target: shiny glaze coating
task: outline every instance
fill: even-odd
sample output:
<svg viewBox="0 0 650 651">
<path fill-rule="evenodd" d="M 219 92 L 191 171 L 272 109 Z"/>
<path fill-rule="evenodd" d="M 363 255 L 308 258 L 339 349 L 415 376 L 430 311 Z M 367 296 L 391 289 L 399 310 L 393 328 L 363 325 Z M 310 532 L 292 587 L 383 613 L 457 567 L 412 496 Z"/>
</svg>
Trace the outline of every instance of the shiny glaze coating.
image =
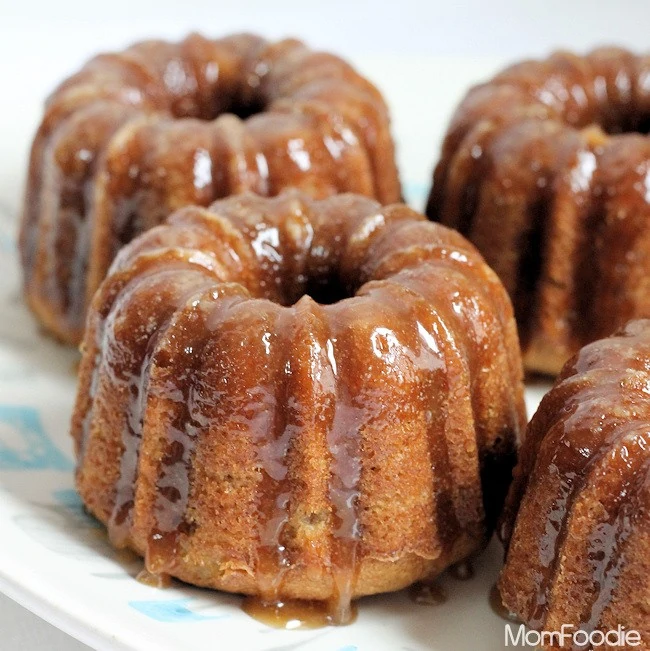
<svg viewBox="0 0 650 651">
<path fill-rule="evenodd" d="M 189 204 L 207 206 L 216 199 L 247 190 L 270 197 L 289 187 L 299 188 L 318 198 L 341 192 L 355 192 L 388 203 L 401 199 L 387 109 L 379 91 L 345 62 L 332 54 L 315 52 L 293 39 L 272 43 L 251 35 L 238 35 L 212 41 L 194 33 L 180 43 L 148 41 L 135 44 L 123 52 L 99 55 L 59 86 L 47 101 L 45 114 L 32 145 L 20 243 L 27 301 L 45 327 L 60 339 L 72 343 L 80 342 L 87 305 L 120 247 L 145 230 L 162 222 L 172 211 Z"/>
<path fill-rule="evenodd" d="M 565 623 L 586 631 L 616 629 L 619 624 L 642 633 L 645 649 L 650 647 L 650 320 L 633 321 L 612 337 L 589 344 L 565 366 L 551 391 L 546 395 L 529 425 L 504 514 L 501 534 L 507 546 L 506 562 L 499 584 L 504 604 L 533 629 L 556 631 Z"/>
<path fill-rule="evenodd" d="M 503 71 L 492 80 L 471 89 L 455 113 L 445 139 L 427 209 L 428 216 L 458 230 L 472 241 L 502 280 L 513 301 L 527 370 L 556 375 L 565 361 L 583 345 L 607 335 L 631 319 L 650 316 L 650 140 L 644 135 L 650 127 L 650 57 L 635 57 L 622 49 L 606 48 L 581 57 L 560 51 L 543 61 L 525 61 Z"/>
<path fill-rule="evenodd" d="M 218 201 L 209 208 L 186 207 L 121 250 L 90 308 L 72 429 L 78 456 L 77 487 L 88 509 L 108 525 L 111 540 L 141 552 L 151 573 L 168 573 L 195 584 L 262 597 L 266 601 L 295 598 L 328 601 L 333 621 L 346 621 L 352 597 L 397 589 L 439 572 L 485 545 L 510 482 L 518 436 L 525 426 L 521 363 L 512 308 L 500 281 L 466 239 L 400 204 L 384 207 L 369 198 L 347 194 L 319 201 L 294 192 L 272 199 L 247 194 Z"/>
</svg>

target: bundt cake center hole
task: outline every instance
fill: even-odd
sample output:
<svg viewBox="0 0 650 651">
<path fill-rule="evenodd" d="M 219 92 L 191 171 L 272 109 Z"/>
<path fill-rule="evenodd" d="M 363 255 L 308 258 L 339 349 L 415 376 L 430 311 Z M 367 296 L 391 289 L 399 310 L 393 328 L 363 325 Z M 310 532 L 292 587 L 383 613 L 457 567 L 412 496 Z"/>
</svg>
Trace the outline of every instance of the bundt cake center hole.
<svg viewBox="0 0 650 651">
<path fill-rule="evenodd" d="M 241 218 L 246 232 L 251 239 L 252 250 L 257 260 L 259 275 L 255 283 L 260 296 L 289 308 L 307 296 L 320 305 L 333 304 L 354 296 L 363 281 L 359 269 L 351 268 L 346 264 L 346 253 L 349 243 L 342 225 L 331 224 L 331 219 L 310 219 L 309 212 L 312 201 L 296 200 L 296 194 L 289 193 L 270 201 L 272 208 L 257 207 L 256 211 L 269 210 L 267 215 L 257 213 L 257 219 L 250 219 L 250 215 Z M 251 194 L 249 198 L 252 204 L 259 206 L 260 199 Z M 233 211 L 240 209 L 237 198 L 232 198 Z M 292 211 L 288 217 L 285 211 Z"/>
<path fill-rule="evenodd" d="M 303 295 L 307 295 L 316 302 L 323 305 L 333 304 L 350 297 L 353 295 L 345 286 L 339 277 L 333 274 L 325 280 L 319 279 L 309 279 Z"/>
<path fill-rule="evenodd" d="M 650 115 L 646 115 L 641 112 L 632 110 L 626 113 L 617 115 L 603 115 L 597 120 L 597 124 L 586 125 L 588 130 L 594 129 L 599 130 L 608 135 L 634 134 L 645 135 L 650 135 Z"/>
<path fill-rule="evenodd" d="M 287 283 L 283 284 L 279 302 L 286 307 L 290 307 L 294 305 L 304 297 L 307 296 L 320 305 L 331 305 L 354 296 L 354 292 L 336 273 L 332 272 L 326 276 L 321 275 L 317 276 L 302 275 L 297 277 L 289 278 Z"/>
<path fill-rule="evenodd" d="M 212 121 L 225 114 L 231 114 L 243 120 L 266 110 L 266 103 L 262 97 L 258 95 L 224 97 L 224 93 L 215 89 L 214 93 L 208 98 L 190 100 L 176 103 L 172 110 L 176 119 L 195 118 L 206 121 Z"/>
<path fill-rule="evenodd" d="M 243 120 L 255 115 L 263 112 L 266 107 L 265 103 L 261 97 L 256 96 L 245 100 L 242 98 L 236 98 L 230 106 L 224 112 L 236 115 L 239 118 Z M 210 117 L 207 119 L 215 119 L 219 114 Z"/>
</svg>

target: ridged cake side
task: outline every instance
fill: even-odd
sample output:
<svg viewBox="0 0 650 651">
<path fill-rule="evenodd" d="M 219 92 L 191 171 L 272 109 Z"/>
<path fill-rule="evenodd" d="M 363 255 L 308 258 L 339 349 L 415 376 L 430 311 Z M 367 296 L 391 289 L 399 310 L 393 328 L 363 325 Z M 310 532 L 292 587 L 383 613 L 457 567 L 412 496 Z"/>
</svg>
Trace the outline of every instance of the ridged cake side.
<svg viewBox="0 0 650 651">
<path fill-rule="evenodd" d="M 272 200 L 246 195 L 219 201 L 207 209 L 187 207 L 122 250 L 92 303 L 85 337 L 73 431 L 78 457 L 77 486 L 88 509 L 107 525 L 113 541 L 144 554 L 149 571 L 168 573 L 195 584 L 272 599 L 295 598 L 330 601 L 336 619 L 344 619 L 351 597 L 397 589 L 436 573 L 485 545 L 509 485 L 518 436 L 525 424 L 521 364 L 511 304 L 496 276 L 462 237 L 401 205 L 384 206 L 365 198 L 347 194 L 318 202 L 292 193 Z"/>
<path fill-rule="evenodd" d="M 616 48 L 599 49 L 584 57 L 560 51 L 544 61 L 527 61 L 506 69 L 490 81 L 472 89 L 457 109 L 445 139 L 427 209 L 429 217 L 459 230 L 473 242 L 504 283 L 514 304 L 527 369 L 557 375 L 565 361 L 584 344 L 609 334 L 632 318 L 650 316 L 650 185 L 650 143 L 644 134 L 650 126 L 650 60 Z"/>
<path fill-rule="evenodd" d="M 650 320 L 634 321 L 612 337 L 588 345 L 566 365 L 552 390 L 546 395 L 529 426 L 507 502 L 502 535 L 508 544 L 506 562 L 499 583 L 504 604 L 535 630 L 560 631 L 563 623 L 588 632 L 616 630 L 619 625 L 642 633 L 644 649 L 650 642 L 650 475 Z"/>
<path fill-rule="evenodd" d="M 98 55 L 59 87 L 48 100 L 45 114 L 32 146 L 20 243 L 28 302 L 46 328 L 65 341 L 80 342 L 86 308 L 119 248 L 143 231 L 162 222 L 174 210 L 189 204 L 206 206 L 221 197 L 248 190 L 267 196 L 295 186 L 317 198 L 348 191 L 376 198 L 384 204 L 400 200 L 400 189 L 386 107 L 379 91 L 348 64 L 334 55 L 312 51 L 296 39 L 273 43 L 245 34 L 212 41 L 194 33 L 180 43 L 149 41 L 136 44 L 121 53 Z"/>
</svg>

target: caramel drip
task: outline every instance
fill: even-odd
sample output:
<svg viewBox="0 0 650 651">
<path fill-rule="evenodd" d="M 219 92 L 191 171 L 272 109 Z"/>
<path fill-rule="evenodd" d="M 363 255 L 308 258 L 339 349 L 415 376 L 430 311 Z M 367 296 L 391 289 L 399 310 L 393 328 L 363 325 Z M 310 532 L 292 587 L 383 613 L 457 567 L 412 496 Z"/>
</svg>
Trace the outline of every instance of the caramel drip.
<svg viewBox="0 0 650 651">
<path fill-rule="evenodd" d="M 112 110 L 91 106 L 85 111 L 88 115 L 83 122 L 90 124 L 97 133 L 88 143 L 78 140 L 75 144 L 78 149 L 76 158 L 86 157 L 81 176 L 74 185 L 69 179 L 64 180 L 59 213 L 64 221 L 58 225 L 58 238 L 61 242 L 55 244 L 56 249 L 51 251 L 60 267 L 53 276 L 54 285 L 53 289 L 60 297 L 62 309 L 69 324 L 75 328 L 83 328 L 86 309 L 86 302 L 89 298 L 87 286 L 87 280 L 92 232 L 92 221 L 95 197 L 95 184 L 98 170 L 101 164 L 101 149 L 123 123 L 133 117 L 134 111 L 115 102 Z M 72 243 L 73 248 L 68 255 L 61 254 Z M 70 236 L 68 225 L 72 227 L 74 237 Z"/>
<path fill-rule="evenodd" d="M 132 119 L 124 121 L 112 135 L 104 147 L 93 187 L 92 214 L 88 216 L 90 245 L 89 256 L 86 262 L 87 272 L 85 300 L 89 303 L 96 289 L 104 278 L 116 254 L 132 238 L 144 230 L 144 219 L 136 219 L 137 198 L 133 195 L 141 180 L 147 160 L 140 158 L 146 150 L 143 145 L 144 140 L 153 138 L 156 132 L 157 118 L 144 114 L 138 114 Z M 128 164 L 135 160 L 137 164 Z M 143 192 L 139 195 L 141 200 Z"/>
<path fill-rule="evenodd" d="M 575 503 L 583 489 L 610 453 L 612 445 L 615 445 L 631 431 L 641 427 L 645 424 L 637 421 L 630 426 L 622 428 L 611 422 L 602 427 L 603 433 L 597 451 L 586 460 L 576 449 L 577 441 L 590 431 L 590 416 L 582 413 L 591 406 L 599 415 L 602 411 L 602 403 L 589 401 L 589 396 L 579 396 L 582 400 L 581 406 L 565 420 L 560 422 L 546 435 L 549 440 L 559 433 L 559 440 L 553 442 L 553 452 L 549 465 L 552 473 L 563 478 L 552 510 L 549 514 L 544 539 L 540 544 L 539 564 L 542 570 L 534 572 L 534 586 L 535 602 L 533 611 L 526 621 L 534 630 L 541 630 L 545 622 L 550 594 L 561 560 L 561 551 L 569 531 L 569 520 Z M 584 428 L 582 433 L 577 433 L 577 428 Z M 586 447 L 589 443 L 585 441 L 582 445 Z"/>
<path fill-rule="evenodd" d="M 427 435 L 432 475 L 435 479 L 435 498 L 434 502 L 436 527 L 436 537 L 440 540 L 444 552 L 449 552 L 462 528 L 454 499 L 454 480 L 452 464 L 449 453 L 450 421 L 447 415 L 454 399 L 449 370 L 448 356 L 461 357 L 452 335 L 443 319 L 422 294 L 401 284 L 398 276 L 383 283 L 383 296 L 396 309 L 406 309 L 415 320 L 416 337 L 413 346 L 416 352 L 411 355 L 421 388 L 419 395 L 423 398 L 422 408 L 427 414 Z"/>
<path fill-rule="evenodd" d="M 95 333 L 97 342 L 95 345 L 97 350 L 91 373 L 91 377 L 89 385 L 89 398 L 85 412 L 82 417 L 80 423 L 80 433 L 76 447 L 77 453 L 77 473 L 83 467 L 90 435 L 94 412 L 95 397 L 97 392 L 102 362 L 101 343 L 103 341 L 104 325 L 103 321 L 97 328 Z"/>
<path fill-rule="evenodd" d="M 581 246 L 574 270 L 573 286 L 577 288 L 574 323 L 577 343 L 582 345 L 594 339 L 593 333 L 597 324 L 597 316 L 593 310 L 594 298 L 598 292 L 599 264 L 594 254 L 595 250 L 595 239 L 606 216 L 605 202 L 607 197 L 602 187 L 598 182 L 601 171 L 602 146 L 592 146 L 590 148 L 595 157 L 596 167 L 592 175 L 591 188 L 580 229 Z"/>
<path fill-rule="evenodd" d="M 445 315 L 442 321 L 449 334 L 450 347 L 461 365 L 466 365 L 469 378 L 480 377 L 486 367 L 509 378 L 509 383 L 499 389 L 502 426 L 497 437 L 488 441 L 489 431 L 485 424 L 492 414 L 485 408 L 485 402 L 495 389 L 487 381 L 475 382 L 470 379 L 470 397 L 480 473 L 480 483 L 483 517 L 482 534 L 475 530 L 475 535 L 489 536 L 494 529 L 506 498 L 517 456 L 517 443 L 526 426 L 520 359 L 517 346 L 514 355 L 509 330 L 515 326 L 505 305 L 503 289 L 496 281 L 486 282 L 486 276 L 472 268 L 474 263 L 470 258 L 461 256 L 457 258 L 446 258 L 439 263 L 438 273 L 445 274 L 445 267 L 453 268 L 458 275 L 462 290 L 456 293 L 460 297 L 472 298 L 460 310 L 458 304 L 449 306 L 443 293 L 437 301 Z M 478 314 L 473 308 L 477 299 L 483 307 Z M 492 329 L 489 346 L 485 346 L 486 334 Z M 495 311 L 491 308 L 495 303 L 503 307 Z M 461 520 L 461 526 L 466 527 L 468 523 Z"/>
<path fill-rule="evenodd" d="M 422 370 L 442 381 L 444 386 L 438 395 L 428 392 L 432 402 L 428 407 L 430 416 L 427 431 L 432 472 L 436 480 L 435 492 L 436 496 L 435 503 L 436 531 L 445 552 L 449 552 L 462 528 L 454 499 L 454 483 L 453 470 L 449 453 L 449 420 L 446 415 L 454 400 L 448 375 L 445 371 L 447 367 L 446 356 L 457 352 L 452 336 L 438 315 L 430 310 L 434 319 L 433 328 L 427 329 L 419 319 L 417 325 L 420 344 L 419 359 L 425 361 Z M 435 417 L 441 413 L 444 423 L 441 430 L 440 422 Z M 430 386 L 440 389 L 435 382 Z"/>
<path fill-rule="evenodd" d="M 121 301 L 128 300 L 128 294 L 132 289 L 129 284 L 128 276 L 126 282 L 121 279 L 113 283 L 107 283 L 102 290 L 102 306 L 93 314 L 94 320 L 88 326 L 94 334 L 93 348 L 96 352 L 91 374 L 90 387 L 90 399 L 87 404 L 87 408 L 81 419 L 81 429 L 78 446 L 78 468 L 83 466 L 87 446 L 90 436 L 94 413 L 93 412 L 94 400 L 98 388 L 100 376 L 107 362 L 106 353 L 113 342 L 108 338 L 107 323 L 111 316 L 111 312 Z M 148 273 L 156 273 L 161 270 L 157 268 Z M 141 277 L 139 281 L 143 281 L 145 277 Z M 142 273 L 147 273 L 147 269 Z"/>
<path fill-rule="evenodd" d="M 331 459 L 331 471 L 329 485 L 329 496 L 332 506 L 331 571 L 334 584 L 334 596 L 329 606 L 333 623 L 339 625 L 348 623 L 352 617 L 351 603 L 354 593 L 359 561 L 358 555 L 361 532 L 359 515 L 357 509 L 360 493 L 361 466 L 360 457 L 361 429 L 365 420 L 363 408 L 350 393 L 346 383 L 347 372 L 345 363 L 352 351 L 348 349 L 344 330 L 326 340 L 327 355 L 335 380 L 336 392 L 334 416 L 327 438 Z M 331 323 L 336 318 L 332 314 Z"/>
<path fill-rule="evenodd" d="M 93 345 L 96 352 L 93 362 L 89 387 L 90 398 L 87 403 L 86 410 L 81 419 L 80 432 L 77 445 L 77 473 L 84 465 L 85 457 L 91 433 L 91 427 L 94 415 L 95 396 L 96 396 L 103 364 L 103 355 L 107 349 L 106 332 L 107 315 L 101 314 L 94 325 L 94 340 Z"/>
<path fill-rule="evenodd" d="M 585 483 L 586 479 L 578 474 L 578 468 L 572 471 L 558 464 L 556 452 L 551 461 L 551 467 L 556 475 L 561 473 L 565 478 L 562 482 L 558 496 L 554 501 L 553 510 L 549 513 L 545 529 L 544 539 L 539 547 L 539 561 L 542 571 L 533 571 L 535 603 L 533 611 L 527 621 L 531 628 L 539 631 L 542 627 L 546 617 L 548 600 L 553 578 L 555 576 L 560 559 L 559 553 L 567 533 L 566 521 L 580 490 Z M 584 472 L 605 453 L 592 458 L 583 471 Z M 556 427 L 562 429 L 562 439 L 568 430 L 561 421 Z M 555 448 L 565 447 L 560 443 Z M 553 429 L 547 436 L 553 436 Z"/>
<path fill-rule="evenodd" d="M 131 377 L 129 384 L 130 401 L 127 411 L 126 427 L 122 434 L 123 450 L 120 459 L 120 466 L 119 477 L 115 489 L 115 503 L 108 524 L 109 540 L 117 547 L 126 546 L 132 522 L 132 511 L 134 506 L 135 486 L 145 404 L 148 384 L 151 356 L 157 339 L 154 335 L 147 343 L 147 349 L 142 360 L 140 373 Z"/>
<path fill-rule="evenodd" d="M 198 294 L 187 300 L 185 309 L 177 314 L 169 329 L 174 348 L 167 350 L 159 346 L 153 360 L 154 365 L 162 364 L 174 372 L 173 386 L 155 387 L 165 398 L 173 401 L 175 407 L 166 426 L 164 447 L 157 474 L 153 512 L 155 521 L 147 539 L 146 566 L 148 571 L 157 574 L 173 570 L 178 555 L 181 536 L 192 532 L 192 524 L 186 518 L 191 488 L 192 460 L 198 439 L 205 430 L 206 420 L 203 411 L 212 407 L 212 398 L 203 393 L 202 373 L 205 366 L 203 351 L 208 342 L 204 335 L 206 321 L 222 316 L 242 299 L 237 294 L 236 286 L 222 284 L 211 288 L 208 293 Z M 229 295 L 234 287 L 235 295 Z"/>
<path fill-rule="evenodd" d="M 638 135 L 626 134 L 612 139 L 598 151 L 598 173 L 592 196 L 592 212 L 585 221 L 585 233 L 589 240 L 590 259 L 582 261 L 583 298 L 580 308 L 584 311 L 583 326 L 584 341 L 607 335 L 631 318 L 646 315 L 646 280 L 650 267 L 647 254 L 647 225 L 650 206 L 645 189 L 646 172 L 650 149 L 648 139 Z"/>
<path fill-rule="evenodd" d="M 512 298 L 521 338 L 526 349 L 529 343 L 529 336 L 537 317 L 536 308 L 544 264 L 547 254 L 547 233 L 550 221 L 550 211 L 555 208 L 555 196 L 558 177 L 577 139 L 573 131 L 564 135 L 562 124 L 528 119 L 508 129 L 496 129 L 481 155 L 488 163 L 479 180 L 481 198 L 476 210 L 475 222 L 467 233 L 503 281 Z M 503 192 L 507 193 L 507 201 L 503 199 Z M 508 251 L 509 255 L 503 255 L 503 251 Z"/>
<path fill-rule="evenodd" d="M 458 390 L 465 391 L 461 383 L 479 375 L 482 369 L 494 364 L 495 359 L 501 362 L 508 356 L 503 336 L 494 337 L 491 344 L 494 348 L 487 359 L 483 354 L 481 343 L 487 330 L 486 323 L 495 320 L 494 327 L 497 332 L 501 332 L 505 325 L 487 310 L 481 310 L 481 320 L 477 318 L 473 303 L 475 299 L 489 306 L 495 298 L 481 277 L 464 268 L 469 260 L 442 258 L 420 268 L 396 276 L 391 279 L 426 297 L 430 304 L 434 304 L 439 315 L 438 342 L 445 354 L 447 369 L 446 382 L 453 382 L 449 389 L 450 398 L 457 402 Z M 504 468 L 494 468 L 488 462 L 481 424 L 484 420 L 482 404 L 484 383 L 474 383 L 469 394 L 473 424 L 470 431 L 460 423 L 455 424 L 468 436 L 474 437 L 478 453 L 483 455 L 476 460 L 481 470 L 481 490 L 476 491 L 474 500 L 470 499 L 475 483 L 465 484 L 463 497 L 454 505 L 460 528 L 472 530 L 474 536 L 494 525 L 493 521 L 505 498 L 507 482 L 502 482 L 496 487 L 500 473 L 508 477 L 514 461 L 514 454 L 508 454 Z M 509 391 L 504 398 L 508 412 L 503 416 L 507 425 L 508 437 L 502 442 L 506 452 L 513 447 L 513 433 L 518 432 L 520 419 L 516 403 Z M 460 404 L 448 413 L 444 428 L 452 435 L 454 414 L 459 413 Z M 448 304 L 448 295 L 456 290 L 458 299 L 454 306 Z M 464 297 L 475 297 L 469 304 L 462 302 Z M 452 491 L 457 482 L 453 479 L 450 484 Z M 448 279 L 444 284 L 439 281 L 444 275 Z M 448 527 L 446 518 L 442 524 Z M 509 367 L 503 369 L 507 374 Z M 492 503 L 486 503 L 489 497 Z"/>
<path fill-rule="evenodd" d="M 542 267 L 546 250 L 546 239 L 548 228 L 549 215 L 553 202 L 551 201 L 554 188 L 555 176 L 553 171 L 547 169 L 539 171 L 539 179 L 534 188 L 534 192 L 529 194 L 529 200 L 526 209 L 524 229 L 520 235 L 519 248 L 521 252 L 518 261 L 516 275 L 516 285 L 513 295 L 513 306 L 515 310 L 515 317 L 519 326 L 519 334 L 522 348 L 526 349 L 530 340 L 533 321 L 536 316 L 535 309 L 537 304 L 539 286 L 542 274 Z"/>
<path fill-rule="evenodd" d="M 283 536 L 283 532 L 289 517 L 289 507 L 292 491 L 289 473 L 289 456 L 293 438 L 298 427 L 294 398 L 291 394 L 292 359 L 291 346 L 292 323 L 295 317 L 295 308 L 283 308 L 274 314 L 274 320 L 269 323 L 263 337 L 267 344 L 268 384 L 260 384 L 261 399 L 259 412 L 251 421 L 250 433 L 254 443 L 256 460 L 261 476 L 257 491 L 258 535 L 259 541 L 256 568 L 256 579 L 262 603 L 276 604 L 275 608 L 281 610 L 278 600 L 284 577 L 290 566 L 290 560 Z"/>
<path fill-rule="evenodd" d="M 650 478 L 650 460 L 645 460 L 641 467 L 632 469 L 625 462 L 621 464 L 624 468 L 621 473 L 627 480 L 614 498 L 614 503 L 610 507 L 610 513 L 614 512 L 615 516 L 598 527 L 589 540 L 589 556 L 593 563 L 594 582 L 598 586 L 589 605 L 589 611 L 580 623 L 578 629 L 592 632 L 600 626 L 602 617 L 606 609 L 611 603 L 616 591 L 619 578 L 625 562 L 625 544 L 634 533 L 634 521 L 643 511 L 640 494 L 647 485 Z M 646 444 L 643 449 L 648 449 Z"/>
<path fill-rule="evenodd" d="M 160 320 L 151 336 L 137 338 L 132 344 L 128 368 L 122 359 L 107 360 L 107 364 L 114 364 L 119 375 L 128 373 L 128 384 L 129 400 L 126 410 L 126 421 L 122 436 L 123 451 L 120 458 L 119 478 L 116 484 L 114 505 L 108 524 L 109 536 L 113 544 L 119 547 L 126 545 L 131 527 L 137 478 L 139 455 L 152 358 L 159 340 L 171 322 L 175 309 L 186 302 L 193 295 L 200 296 L 202 292 L 196 287 L 176 297 L 166 311 L 160 314 Z M 164 283 L 169 274 L 162 272 L 153 277 L 157 284 Z M 112 329 L 110 321 L 115 318 L 116 310 L 110 314 L 106 330 L 109 334 Z M 115 345 L 106 349 L 113 350 Z"/>
<path fill-rule="evenodd" d="M 86 203 L 91 192 L 91 188 L 94 178 L 94 169 L 86 181 L 83 188 L 84 204 L 77 214 L 76 235 L 74 252 L 71 261 L 69 261 L 71 278 L 69 283 L 62 285 L 65 289 L 65 298 L 66 318 L 71 325 L 76 328 L 83 327 L 86 311 L 87 279 L 88 259 L 90 252 L 90 237 L 91 225 L 88 219 L 89 209 Z"/>
<path fill-rule="evenodd" d="M 46 240 L 42 235 L 42 223 L 45 213 L 51 214 L 57 207 L 52 200 L 61 188 L 61 171 L 55 160 L 53 153 L 53 145 L 56 141 L 56 137 L 70 118 L 69 113 L 65 113 L 57 119 L 46 115 L 37 132 L 31 150 L 27 184 L 20 236 L 20 247 L 26 285 L 30 285 L 42 268 L 35 262 L 41 253 L 40 248 L 44 242 L 50 250 L 57 235 L 56 229 L 51 229 Z"/>
<path fill-rule="evenodd" d="M 466 139 L 474 139 L 467 156 L 463 159 L 457 157 L 453 162 L 452 173 L 459 174 L 458 166 L 464 163 L 466 168 L 464 178 L 460 179 L 462 190 L 457 198 L 452 194 L 446 198 L 440 217 L 444 217 L 444 221 L 452 224 L 461 234 L 470 237 L 475 217 L 480 203 L 481 191 L 481 185 L 492 165 L 490 147 L 497 133 L 496 126 L 481 124 L 467 134 Z M 452 210 L 448 211 L 451 203 Z"/>
<path fill-rule="evenodd" d="M 78 331 L 82 328 L 85 315 L 86 281 L 92 223 L 88 220 L 92 215 L 95 178 L 99 163 L 98 152 L 119 126 L 133 114 L 129 108 L 114 101 L 107 100 L 103 107 L 96 104 L 81 107 L 71 115 L 63 118 L 54 130 L 48 141 L 44 165 L 46 170 L 44 187 L 39 191 L 45 195 L 40 207 L 40 221 L 48 224 L 48 236 L 42 239 L 41 262 L 37 264 L 37 273 L 43 273 L 42 290 L 55 305 L 66 327 Z"/>
<path fill-rule="evenodd" d="M 62 182 L 59 191 L 59 204 L 52 208 L 58 210 L 58 218 L 62 222 L 52 231 L 52 243 L 45 248 L 44 255 L 51 258 L 44 286 L 49 297 L 61 307 L 61 311 L 72 326 L 79 327 L 84 312 L 76 304 L 75 290 L 84 298 L 83 290 L 79 291 L 79 286 L 84 283 L 83 269 L 75 269 L 79 254 L 84 254 L 88 244 L 87 237 L 88 226 L 85 219 L 88 209 L 87 196 L 95 165 L 86 164 L 82 179 L 76 184 Z"/>
<path fill-rule="evenodd" d="M 541 282 L 537 297 L 538 307 L 536 320 L 540 327 L 545 314 L 554 316 L 555 329 L 558 323 L 562 324 L 558 339 L 562 349 L 568 351 L 577 349 L 581 340 L 579 333 L 588 326 L 583 297 L 592 295 L 587 286 L 584 263 L 593 267 L 592 244 L 589 240 L 593 234 L 589 226 L 589 215 L 595 200 L 593 190 L 594 179 L 597 172 L 598 160 L 594 143 L 580 135 L 574 153 L 564 168 L 558 167 L 555 181 L 551 183 L 551 189 L 547 186 L 547 199 L 550 203 L 544 240 L 543 265 Z M 531 331 L 537 326 L 529 324 L 529 336 L 533 336 Z M 567 134 L 567 143 L 571 134 Z"/>
</svg>

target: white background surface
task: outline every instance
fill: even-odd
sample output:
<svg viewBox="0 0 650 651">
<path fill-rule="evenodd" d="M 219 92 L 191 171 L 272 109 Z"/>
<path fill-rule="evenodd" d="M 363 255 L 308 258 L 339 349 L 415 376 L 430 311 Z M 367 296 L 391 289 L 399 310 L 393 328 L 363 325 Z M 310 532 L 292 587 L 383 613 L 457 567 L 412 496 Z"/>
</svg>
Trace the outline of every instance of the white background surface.
<svg viewBox="0 0 650 651">
<path fill-rule="evenodd" d="M 643 0 L 545 0 L 445 2 L 404 0 L 399 2 L 330 0 L 326 2 L 261 0 L 219 0 L 175 1 L 111 0 L 99 3 L 80 0 L 34 1 L 0 0 L 0 77 L 2 85 L 0 112 L 0 194 L 15 210 L 20 204 L 27 148 L 40 114 L 41 100 L 58 81 L 76 69 L 90 54 L 103 49 L 118 49 L 134 40 L 150 36 L 179 38 L 192 29 L 216 36 L 235 31 L 254 31 L 270 37 L 297 36 L 305 39 L 310 45 L 340 53 L 359 65 L 387 93 L 393 112 L 395 134 L 398 144 L 416 129 L 422 134 L 418 147 L 400 148 L 400 162 L 404 177 L 419 185 L 427 183 L 448 114 L 465 88 L 505 62 L 527 56 L 543 56 L 556 46 L 581 51 L 602 43 L 622 44 L 639 51 L 650 50 L 650 3 Z M 0 594 L 0 651 L 79 651 L 86 648 Z M 427 103 L 416 107 L 399 103 L 406 87 L 436 88 L 438 76 L 419 74 L 419 62 L 433 62 L 421 69 L 434 70 L 444 79 L 445 97 L 426 92 Z M 402 67 L 401 84 L 383 85 L 381 71 L 396 66 Z"/>
</svg>

